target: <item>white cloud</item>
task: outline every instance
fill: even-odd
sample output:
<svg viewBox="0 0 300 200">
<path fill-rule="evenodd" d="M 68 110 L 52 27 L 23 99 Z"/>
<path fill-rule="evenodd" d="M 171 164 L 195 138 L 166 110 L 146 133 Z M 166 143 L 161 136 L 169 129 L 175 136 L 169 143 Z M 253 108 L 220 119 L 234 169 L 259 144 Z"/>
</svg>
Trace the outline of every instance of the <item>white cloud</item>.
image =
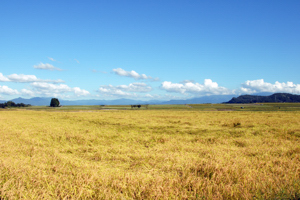
<svg viewBox="0 0 300 200">
<path fill-rule="evenodd" d="M 185 80 L 183 81 L 179 82 L 181 83 L 195 83 L 195 81 L 193 80 Z"/>
<path fill-rule="evenodd" d="M 77 59 L 73 59 L 79 64 L 80 63 Z"/>
<path fill-rule="evenodd" d="M 154 98 L 154 96 L 150 94 L 146 94 L 145 97 L 148 98 Z"/>
<path fill-rule="evenodd" d="M 188 97 L 184 95 L 185 96 L 177 96 L 169 94 L 147 94 L 142 97 L 155 100 L 169 100 L 174 99 L 172 100 L 177 99 L 175 100 L 183 99 L 187 99 Z"/>
<path fill-rule="evenodd" d="M 115 87 L 115 88 L 130 92 L 149 92 L 153 89 L 145 83 L 131 83 L 128 85 L 120 85 Z"/>
<path fill-rule="evenodd" d="M 98 89 L 98 93 L 102 95 L 97 97 L 121 98 L 125 98 L 146 99 L 166 100 L 175 99 L 182 99 L 183 97 L 171 95 L 169 94 L 149 94 L 148 92 L 152 91 L 152 87 L 144 83 L 132 83 L 128 85 L 121 85 L 117 86 L 107 85 L 102 86 Z"/>
<path fill-rule="evenodd" d="M 276 81 L 275 84 L 273 84 L 266 82 L 265 83 L 263 79 L 260 79 L 256 80 L 249 81 L 251 80 L 249 80 L 242 84 L 242 86 L 240 89 L 242 93 L 248 93 L 248 94 L 260 92 L 267 92 L 276 93 L 280 92 L 287 93 L 300 93 L 300 84 L 294 84 L 293 82 L 279 83 L 281 82 Z"/>
<path fill-rule="evenodd" d="M 47 80 L 39 79 L 34 75 L 15 74 L 12 74 L 7 76 L 3 76 L 2 72 L 1 74 L 0 72 L 0 81 L 5 82 L 14 82 L 21 83 L 38 82 L 45 82 L 60 83 L 64 82 L 64 81 L 60 79 L 56 80 Z"/>
<path fill-rule="evenodd" d="M 35 82 L 31 83 L 32 88 L 33 87 L 35 95 L 36 94 L 47 96 L 64 97 L 70 98 L 72 95 L 78 97 L 82 96 L 86 96 L 90 94 L 87 90 L 81 89 L 78 87 L 76 87 L 72 88 L 65 84 L 54 84 L 42 82 Z"/>
<path fill-rule="evenodd" d="M 41 63 L 37 65 L 32 66 L 36 69 L 51 70 L 51 71 L 55 70 L 60 71 L 62 71 L 62 69 L 54 67 L 53 65 L 46 63 L 47 64 Z"/>
<path fill-rule="evenodd" d="M 173 83 L 168 81 L 164 81 L 161 86 L 161 88 L 169 92 L 182 93 L 182 94 L 189 93 L 195 94 L 198 95 L 223 95 L 232 94 L 235 92 L 226 88 L 218 86 L 218 84 L 210 79 L 204 79 L 204 84 L 194 83 L 190 81 L 185 81 L 182 83 Z"/>
<path fill-rule="evenodd" d="M 50 57 L 47 58 L 52 61 L 56 61 L 56 60 Z"/>
<path fill-rule="evenodd" d="M 9 88 L 10 87 L 3 85 L 2 87 L 0 84 L 0 92 L 1 94 L 10 95 L 15 95 L 20 93 L 17 91 L 17 90 Z"/>
<path fill-rule="evenodd" d="M 162 84 L 161 88 L 169 92 L 172 92 L 183 93 L 187 90 L 183 87 L 185 87 L 184 84 L 174 83 L 168 81 L 164 81 Z"/>
<path fill-rule="evenodd" d="M 134 97 L 138 96 L 134 93 L 129 93 L 131 92 L 135 92 L 142 93 L 149 92 L 153 89 L 145 83 L 132 83 L 128 85 L 121 85 L 117 86 L 107 85 L 101 86 L 98 91 L 99 92 L 108 96 L 116 96 L 121 97 L 119 96 L 128 97 Z"/>
<path fill-rule="evenodd" d="M 0 74 L 0 81 L 3 82 L 9 82 L 10 80 L 1 73 Z"/>
<path fill-rule="evenodd" d="M 114 88 L 110 88 L 100 87 L 97 91 L 103 95 L 110 97 L 135 97 L 138 96 L 134 93 L 131 93 L 125 92 L 119 89 Z"/>
<path fill-rule="evenodd" d="M 33 82 L 38 81 L 38 78 L 34 75 L 29 75 L 19 74 L 21 75 L 15 74 L 11 74 L 13 75 L 9 75 L 7 76 L 11 82 Z"/>
<path fill-rule="evenodd" d="M 32 85 L 30 86 L 32 86 L 40 91 L 51 91 L 56 93 L 65 92 L 71 92 L 71 88 L 68 86 L 64 84 L 59 84 L 59 85 L 47 83 L 39 82 L 34 82 L 30 84 Z"/>
<path fill-rule="evenodd" d="M 87 90 L 81 89 L 78 87 L 74 87 L 73 90 L 76 96 L 86 96 L 90 94 Z"/>
<path fill-rule="evenodd" d="M 145 83 L 132 83 L 128 85 L 121 85 L 117 86 L 107 85 L 101 86 L 98 90 L 98 92 L 106 96 L 114 97 L 142 97 L 134 92 L 143 93 L 149 92 L 153 89 Z"/>
<path fill-rule="evenodd" d="M 90 70 L 94 73 L 100 73 L 107 74 L 107 72 L 105 71 L 101 71 L 94 69 Z"/>
<path fill-rule="evenodd" d="M 118 75 L 121 76 L 129 77 L 133 78 L 137 80 L 146 79 L 154 81 L 159 81 L 159 78 L 153 78 L 150 76 L 148 76 L 144 74 L 139 74 L 136 72 L 132 70 L 133 71 L 126 71 L 121 68 L 116 68 L 118 69 L 113 69 L 113 72 Z"/>
<path fill-rule="evenodd" d="M 22 95 L 27 96 L 34 97 L 35 95 L 36 94 L 32 91 L 27 89 L 22 89 L 21 91 Z"/>
</svg>

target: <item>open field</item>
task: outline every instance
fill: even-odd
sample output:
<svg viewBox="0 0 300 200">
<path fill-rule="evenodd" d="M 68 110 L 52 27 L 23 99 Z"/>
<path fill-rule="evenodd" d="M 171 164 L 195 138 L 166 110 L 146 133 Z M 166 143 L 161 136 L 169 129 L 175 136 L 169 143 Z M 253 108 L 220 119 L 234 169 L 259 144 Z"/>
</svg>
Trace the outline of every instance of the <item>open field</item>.
<svg viewBox="0 0 300 200">
<path fill-rule="evenodd" d="M 35 107 L 29 109 L 2 109 L 0 115 L 0 199 L 285 199 L 295 199 L 300 197 L 300 104 L 224 105 L 198 104 L 200 105 L 187 105 L 151 106 L 147 109 L 132 110 L 127 106 L 106 106 L 107 111 L 97 107 L 63 107 L 59 108 Z"/>
<path fill-rule="evenodd" d="M 132 109 L 130 105 L 109 105 L 101 106 L 97 105 L 91 106 L 66 106 L 53 108 L 48 106 L 36 106 L 21 108 L 17 109 L 36 110 L 59 111 L 80 111 L 87 110 L 91 111 L 102 110 L 186 110 L 209 111 L 300 111 L 300 103 L 264 103 L 262 104 L 197 104 L 175 105 L 142 105 L 141 108 L 134 108 Z"/>
</svg>

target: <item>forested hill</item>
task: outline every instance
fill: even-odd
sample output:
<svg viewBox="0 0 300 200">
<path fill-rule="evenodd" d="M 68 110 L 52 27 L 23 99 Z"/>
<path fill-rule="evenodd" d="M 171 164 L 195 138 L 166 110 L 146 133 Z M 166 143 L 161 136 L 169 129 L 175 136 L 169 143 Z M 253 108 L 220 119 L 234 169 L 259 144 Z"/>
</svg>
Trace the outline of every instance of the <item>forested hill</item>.
<svg viewBox="0 0 300 200">
<path fill-rule="evenodd" d="M 276 93 L 269 96 L 265 96 L 247 95 L 240 95 L 242 96 L 232 98 L 230 101 L 224 103 L 258 103 L 277 102 L 300 102 L 300 95 L 295 95 L 287 93 Z"/>
</svg>

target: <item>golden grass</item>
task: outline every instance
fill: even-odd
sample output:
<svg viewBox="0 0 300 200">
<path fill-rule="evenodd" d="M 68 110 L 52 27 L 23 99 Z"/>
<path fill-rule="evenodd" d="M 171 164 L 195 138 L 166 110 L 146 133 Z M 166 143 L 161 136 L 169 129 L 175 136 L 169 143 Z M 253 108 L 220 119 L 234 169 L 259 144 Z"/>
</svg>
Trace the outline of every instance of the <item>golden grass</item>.
<svg viewBox="0 0 300 200">
<path fill-rule="evenodd" d="M 111 110 L 109 111 L 81 112 L 14 111 L 0 111 L 0 199 L 277 199 L 287 198 L 294 199 L 300 198 L 300 112 L 211 112 L 162 110 Z"/>
</svg>

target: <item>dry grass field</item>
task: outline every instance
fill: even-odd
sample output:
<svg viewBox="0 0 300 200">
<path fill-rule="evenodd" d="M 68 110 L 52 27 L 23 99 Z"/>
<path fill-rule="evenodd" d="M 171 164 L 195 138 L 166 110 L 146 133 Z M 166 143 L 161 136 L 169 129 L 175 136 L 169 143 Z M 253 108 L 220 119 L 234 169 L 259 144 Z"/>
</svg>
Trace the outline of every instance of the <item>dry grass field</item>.
<svg viewBox="0 0 300 200">
<path fill-rule="evenodd" d="M 0 199 L 188 199 L 300 199 L 300 111 L 288 112 L 214 111 L 180 110 L 150 110 L 108 110 L 62 111 L 6 110 L 0 112 Z"/>
</svg>

